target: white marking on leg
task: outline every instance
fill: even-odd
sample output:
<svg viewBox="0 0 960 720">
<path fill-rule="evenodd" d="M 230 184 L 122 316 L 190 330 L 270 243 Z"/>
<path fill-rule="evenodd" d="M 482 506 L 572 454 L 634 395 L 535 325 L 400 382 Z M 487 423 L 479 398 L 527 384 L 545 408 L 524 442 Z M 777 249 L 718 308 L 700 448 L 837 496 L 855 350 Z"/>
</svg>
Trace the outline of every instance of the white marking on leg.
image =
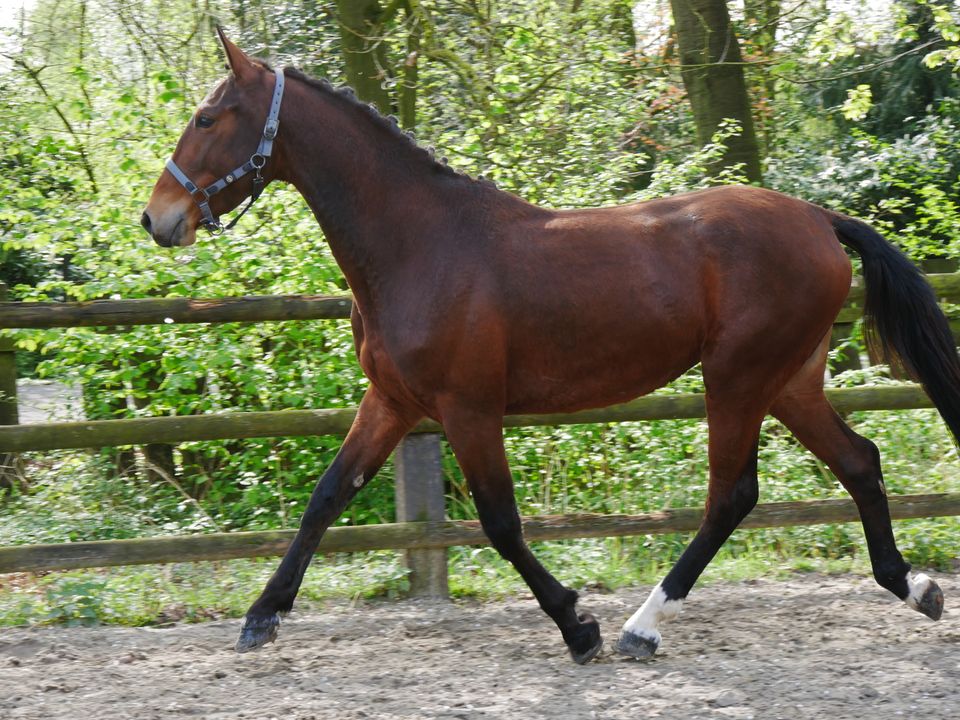
<svg viewBox="0 0 960 720">
<path fill-rule="evenodd" d="M 623 626 L 623 632 L 633 634 L 651 640 L 658 645 L 661 638 L 658 628 L 660 623 L 672 620 L 678 616 L 682 608 L 682 599 L 670 600 L 659 583 L 641 607 Z"/>
<path fill-rule="evenodd" d="M 364 477 L 362 474 L 357 476 L 353 480 L 353 485 L 357 488 L 361 488 L 364 483 Z"/>
<path fill-rule="evenodd" d="M 906 579 L 909 593 L 905 601 L 907 605 L 916 610 L 920 609 L 919 605 L 921 600 L 931 585 L 932 581 L 926 574 L 919 574 L 915 577 L 911 578 L 910 573 L 907 573 Z"/>
</svg>

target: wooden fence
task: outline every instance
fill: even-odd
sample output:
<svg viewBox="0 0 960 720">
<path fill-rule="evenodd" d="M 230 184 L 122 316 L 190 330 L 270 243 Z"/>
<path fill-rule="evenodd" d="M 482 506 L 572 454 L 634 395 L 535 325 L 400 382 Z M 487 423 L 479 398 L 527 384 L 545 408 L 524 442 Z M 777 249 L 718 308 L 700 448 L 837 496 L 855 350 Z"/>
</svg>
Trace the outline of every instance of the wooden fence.
<svg viewBox="0 0 960 720">
<path fill-rule="evenodd" d="M 345 434 L 356 412 L 352 409 L 332 409 L 226 413 L 191 416 L 18 425 L 13 340 L 0 337 L 0 467 L 9 466 L 19 452 L 241 438 Z M 404 549 L 410 571 L 411 595 L 446 595 L 446 547 L 487 542 L 475 521 L 445 521 L 439 426 L 423 421 L 395 452 L 397 523 L 329 529 L 319 552 Z M 275 296 L 201 300 L 186 298 L 94 301 L 83 303 L 5 303 L 0 284 L 0 328 L 34 328 L 335 319 L 350 317 L 350 296 Z M 0 573 L 262 556 L 282 554 L 293 535 L 290 531 L 217 534 L 0 548 Z M 538 540 L 647 534 L 695 530 L 703 511 L 693 507 L 629 516 L 575 515 L 526 518 L 523 525 L 528 539 Z M 507 427 L 693 418 L 704 418 L 704 397 L 699 394 L 661 394 L 602 409 L 555 415 L 514 415 L 504 419 Z M 859 516 L 850 500 L 825 500 L 759 505 L 742 525 L 748 528 L 855 521 Z M 835 389 L 827 393 L 838 412 L 927 408 L 933 405 L 916 385 L 898 385 Z M 894 518 L 960 515 L 960 493 L 889 498 Z M 843 335 L 862 314 L 863 290 L 855 283 L 834 328 Z M 960 303 L 959 273 L 927 276 L 941 300 Z"/>
</svg>

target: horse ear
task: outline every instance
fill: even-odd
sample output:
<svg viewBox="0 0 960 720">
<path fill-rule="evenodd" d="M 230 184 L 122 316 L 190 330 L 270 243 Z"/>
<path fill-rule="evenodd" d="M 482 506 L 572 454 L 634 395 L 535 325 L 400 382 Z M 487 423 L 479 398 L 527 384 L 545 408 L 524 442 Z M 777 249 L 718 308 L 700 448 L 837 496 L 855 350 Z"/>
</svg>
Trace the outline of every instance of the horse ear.
<svg viewBox="0 0 960 720">
<path fill-rule="evenodd" d="M 228 39 L 222 27 L 217 24 L 216 29 L 220 40 L 226 55 L 229 66 L 238 81 L 243 81 L 252 76 L 255 69 L 255 65 L 244 52 Z"/>
</svg>

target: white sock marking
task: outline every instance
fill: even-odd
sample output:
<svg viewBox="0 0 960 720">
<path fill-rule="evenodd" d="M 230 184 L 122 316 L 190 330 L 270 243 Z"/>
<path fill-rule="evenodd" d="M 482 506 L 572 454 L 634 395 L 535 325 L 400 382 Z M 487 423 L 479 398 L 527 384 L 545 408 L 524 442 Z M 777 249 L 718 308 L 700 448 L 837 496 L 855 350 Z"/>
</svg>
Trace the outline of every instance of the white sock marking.
<svg viewBox="0 0 960 720">
<path fill-rule="evenodd" d="M 629 633 L 652 640 L 658 644 L 660 640 L 660 634 L 657 629 L 660 623 L 672 620 L 678 616 L 682 608 L 682 600 L 669 600 L 660 584 L 658 584 L 641 607 L 623 626 L 623 632 Z"/>
<path fill-rule="evenodd" d="M 926 574 L 919 574 L 912 578 L 908 572 L 906 579 L 908 585 L 909 593 L 905 601 L 907 605 L 916 610 L 919 610 L 919 605 L 920 601 L 929 588 L 932 581 Z"/>
</svg>

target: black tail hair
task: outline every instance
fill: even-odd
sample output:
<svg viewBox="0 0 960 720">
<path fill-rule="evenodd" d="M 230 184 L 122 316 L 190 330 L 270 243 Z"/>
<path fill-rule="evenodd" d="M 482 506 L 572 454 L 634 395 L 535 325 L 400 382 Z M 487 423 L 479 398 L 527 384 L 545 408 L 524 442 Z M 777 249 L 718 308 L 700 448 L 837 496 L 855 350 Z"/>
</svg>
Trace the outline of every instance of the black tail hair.
<svg viewBox="0 0 960 720">
<path fill-rule="evenodd" d="M 902 367 L 911 377 L 920 382 L 953 434 L 956 441 L 960 444 L 960 359 L 947 319 L 937 304 L 934 292 L 919 269 L 900 251 L 864 222 L 831 212 L 831 221 L 839 240 L 861 255 L 866 288 L 865 319 L 867 342 L 893 367 Z"/>
</svg>

